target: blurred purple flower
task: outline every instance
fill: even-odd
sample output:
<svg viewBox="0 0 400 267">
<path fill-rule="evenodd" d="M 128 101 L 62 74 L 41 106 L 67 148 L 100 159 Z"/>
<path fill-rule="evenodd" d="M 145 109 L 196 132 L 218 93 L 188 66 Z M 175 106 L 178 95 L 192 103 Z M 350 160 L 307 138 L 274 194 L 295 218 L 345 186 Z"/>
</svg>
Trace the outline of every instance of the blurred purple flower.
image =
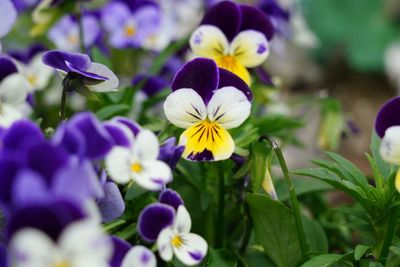
<svg viewBox="0 0 400 267">
<path fill-rule="evenodd" d="M 171 169 L 174 169 L 176 166 L 184 151 L 185 147 L 181 145 L 177 145 L 176 143 L 176 139 L 175 137 L 171 137 L 164 141 L 164 143 L 160 146 L 160 150 L 159 154 L 158 159 L 163 161 L 169 165 Z"/>
<path fill-rule="evenodd" d="M 12 28 L 17 18 L 17 12 L 13 4 L 10 0 L 1 0 L 0 3 L 0 26 L 1 24 L 0 31 L 0 38 L 4 37 Z M 0 53 L 1 51 L 1 44 L 0 42 Z"/>
</svg>

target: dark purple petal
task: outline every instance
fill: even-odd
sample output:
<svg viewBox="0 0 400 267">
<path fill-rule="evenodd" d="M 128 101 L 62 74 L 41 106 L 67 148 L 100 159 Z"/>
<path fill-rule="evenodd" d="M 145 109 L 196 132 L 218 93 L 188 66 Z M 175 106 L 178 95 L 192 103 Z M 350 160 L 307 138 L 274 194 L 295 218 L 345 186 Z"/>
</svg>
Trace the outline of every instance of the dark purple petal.
<svg viewBox="0 0 400 267">
<path fill-rule="evenodd" d="M 400 125 L 400 97 L 395 97 L 385 103 L 378 112 L 375 122 L 375 129 L 377 134 L 378 134 L 382 139 L 385 134 L 386 129 L 392 126 L 396 126 Z"/>
<path fill-rule="evenodd" d="M 272 39 L 274 32 L 274 27 L 270 19 L 262 11 L 255 7 L 248 5 L 240 5 L 240 8 L 242 16 L 242 23 L 239 31 L 250 30 L 250 29 L 258 31 L 264 34 L 268 40 Z"/>
<path fill-rule="evenodd" d="M 45 64 L 51 67 L 67 72 L 79 70 L 85 71 L 91 66 L 91 61 L 88 55 L 84 54 L 68 52 L 63 51 L 53 50 L 54 51 L 49 51 L 44 54 L 42 59 Z"/>
<path fill-rule="evenodd" d="M 204 151 L 197 153 L 193 154 L 192 152 L 189 156 L 188 154 L 188 159 L 195 161 L 207 161 L 214 160 L 214 158 L 212 152 L 209 150 L 205 149 Z"/>
<path fill-rule="evenodd" d="M 45 204 L 34 204 L 17 209 L 12 214 L 6 228 L 6 234 L 8 241 L 16 231 L 23 228 L 30 227 L 35 228 L 44 232 L 56 242 L 63 229 L 71 223 L 84 218 L 85 216 L 84 212 L 76 205 L 69 201 L 53 199 L 53 201 Z"/>
<path fill-rule="evenodd" d="M 164 89 L 168 86 L 166 81 L 160 77 L 156 76 L 151 76 L 143 74 L 137 74 L 132 81 L 132 85 L 135 86 L 141 83 L 143 83 L 141 87 L 140 86 L 141 91 L 145 93 L 148 97 L 150 97 L 156 94 Z"/>
<path fill-rule="evenodd" d="M 20 167 L 20 165 L 17 161 L 12 159 L 9 157 L 5 157 L 0 159 L 0 201 L 2 205 L 7 206 L 11 204 L 12 196 L 12 188 L 18 171 Z"/>
<path fill-rule="evenodd" d="M 103 187 L 105 193 L 104 197 L 97 201 L 102 217 L 104 223 L 111 221 L 118 218 L 124 213 L 125 209 L 125 205 L 124 200 L 118 187 L 114 182 L 107 182 Z"/>
<path fill-rule="evenodd" d="M 67 124 L 60 124 L 55 133 L 53 136 L 52 141 L 54 145 L 61 147 L 67 151 L 69 153 L 74 154 L 79 156 L 83 156 L 86 150 L 86 142 L 83 134 L 77 129 L 72 127 L 68 127 Z"/>
<path fill-rule="evenodd" d="M 23 50 L 13 50 L 8 52 L 8 54 L 19 61 L 24 63 L 27 64 L 30 62 L 33 57 L 39 53 L 46 51 L 47 49 L 44 45 L 37 43 L 39 44 L 34 44 L 28 48 Z"/>
<path fill-rule="evenodd" d="M 7 262 L 8 256 L 7 252 L 7 248 L 5 244 L 0 244 L 0 267 L 7 267 L 10 265 Z"/>
<path fill-rule="evenodd" d="M 197 58 L 190 61 L 183 66 L 177 73 L 172 83 L 172 89 L 173 91 L 184 88 L 190 88 L 196 91 L 203 99 L 206 105 L 211 98 L 213 93 L 218 87 L 219 81 L 218 68 L 216 64 L 213 60 L 204 58 Z"/>
<path fill-rule="evenodd" d="M 175 137 L 171 137 L 166 140 L 160 147 L 159 156 L 158 154 L 158 159 L 163 161 L 168 164 L 171 168 L 171 169 L 175 168 L 184 150 L 184 146 L 180 146 L 176 145 L 176 139 Z"/>
<path fill-rule="evenodd" d="M 135 137 L 139 132 L 140 132 L 141 128 L 137 123 L 127 118 L 123 117 L 121 117 L 117 116 L 112 119 L 112 122 L 116 122 L 121 123 L 129 128 L 132 132 Z"/>
<path fill-rule="evenodd" d="M 289 21 L 290 15 L 289 11 L 284 9 L 278 4 L 277 0 L 261 0 L 258 6 L 264 13 L 270 16 L 282 19 L 286 21 Z"/>
<path fill-rule="evenodd" d="M 169 205 L 175 208 L 176 211 L 180 205 L 184 205 L 184 203 L 182 199 L 179 194 L 175 191 L 170 189 L 166 189 L 161 192 L 159 198 L 159 202 L 165 204 Z"/>
<path fill-rule="evenodd" d="M 104 192 L 99 180 L 91 163 L 88 160 L 80 162 L 72 162 L 68 165 L 65 166 L 58 171 L 53 179 L 52 188 L 52 192 L 56 195 L 72 201 L 77 201 L 77 203 L 84 203 L 85 200 L 99 198 L 104 196 Z"/>
<path fill-rule="evenodd" d="M 11 74 L 18 72 L 17 67 L 13 62 L 12 60 L 7 57 L 1 56 L 0 59 L 0 82 L 6 77 L 10 75 Z"/>
<path fill-rule="evenodd" d="M 26 163 L 27 167 L 34 171 L 43 176 L 49 185 L 50 185 L 55 173 L 67 164 L 69 160 L 68 154 L 66 154 L 64 150 L 59 149 L 55 147 L 46 141 L 43 141 L 38 143 L 31 146 L 28 150 L 26 154 Z"/>
<path fill-rule="evenodd" d="M 271 77 L 267 71 L 261 66 L 257 67 L 255 69 L 257 75 L 260 80 L 260 81 L 269 86 L 273 86 L 274 84 Z"/>
<path fill-rule="evenodd" d="M 121 123 L 111 122 L 107 122 L 103 124 L 103 125 L 106 130 L 110 135 L 113 139 L 116 145 L 128 147 L 130 147 L 131 143 L 131 140 L 127 134 L 122 127 L 125 127 L 125 125 Z"/>
<path fill-rule="evenodd" d="M 104 81 L 109 79 L 109 78 L 97 74 L 92 72 L 89 72 L 74 66 L 74 65 L 68 62 L 66 64 L 69 68 L 71 73 L 72 72 L 77 73 L 84 77 L 91 79 L 93 79 L 99 81 Z"/>
<path fill-rule="evenodd" d="M 140 235 L 145 241 L 150 242 L 154 242 L 157 238 L 160 232 L 166 227 L 172 224 L 174 219 L 175 214 L 174 210 L 171 206 L 164 204 L 156 203 L 148 205 L 145 209 L 143 209 L 139 216 L 138 223 L 138 231 Z"/>
<path fill-rule="evenodd" d="M 50 196 L 48 191 L 50 190 L 47 185 L 45 180 L 38 174 L 29 170 L 20 171 L 16 177 L 12 190 L 13 204 L 19 206 L 30 205 L 34 203 L 43 203 L 48 200 Z"/>
<path fill-rule="evenodd" d="M 227 86 L 232 86 L 243 92 L 246 96 L 249 101 L 251 101 L 253 97 L 252 93 L 248 85 L 239 77 L 231 72 L 224 69 L 219 68 L 219 83 L 218 88 L 221 88 Z"/>
<path fill-rule="evenodd" d="M 21 120 L 14 123 L 4 134 L 2 141 L 2 149 L 9 150 L 21 150 L 28 145 L 43 141 L 44 137 L 43 133 L 37 125 L 31 121 L 27 120 Z"/>
<path fill-rule="evenodd" d="M 77 128 L 75 129 L 79 130 L 84 137 L 86 145 L 85 156 L 93 160 L 101 159 L 110 151 L 114 144 L 114 141 L 108 132 L 104 128 L 94 115 L 88 112 L 84 112 L 74 116 L 68 123 L 68 127 Z"/>
<path fill-rule="evenodd" d="M 110 262 L 110 267 L 121 267 L 122 262 L 125 256 L 131 248 L 132 246 L 126 241 L 118 237 L 114 236 L 111 237 L 114 247 L 113 254 L 111 259 Z"/>
<path fill-rule="evenodd" d="M 213 25 L 219 28 L 225 34 L 229 41 L 230 41 L 236 36 L 239 31 L 242 20 L 241 13 L 239 6 L 235 3 L 230 1 L 222 1 L 209 9 L 202 20 L 201 24 Z"/>
</svg>

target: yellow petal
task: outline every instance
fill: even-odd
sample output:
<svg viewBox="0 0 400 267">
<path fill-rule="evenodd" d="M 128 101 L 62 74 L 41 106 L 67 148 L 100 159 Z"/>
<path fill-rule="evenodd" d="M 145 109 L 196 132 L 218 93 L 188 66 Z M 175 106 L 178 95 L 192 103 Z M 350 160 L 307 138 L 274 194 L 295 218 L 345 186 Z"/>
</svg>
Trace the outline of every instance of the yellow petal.
<svg viewBox="0 0 400 267">
<path fill-rule="evenodd" d="M 395 182 L 395 186 L 397 191 L 400 192 L 400 168 L 399 168 L 396 174 Z"/>
<path fill-rule="evenodd" d="M 251 81 L 250 75 L 248 71 L 235 57 L 231 56 L 223 56 L 216 58 L 216 62 L 219 67 L 227 70 L 230 71 L 238 76 L 249 85 L 250 85 Z"/>
<path fill-rule="evenodd" d="M 221 127 L 218 123 L 205 120 L 195 124 L 184 131 L 180 138 L 180 145 L 184 145 L 185 149 L 183 153 L 183 157 L 190 160 L 199 161 L 214 161 L 227 159 L 234 153 L 234 142 L 228 131 Z"/>
</svg>

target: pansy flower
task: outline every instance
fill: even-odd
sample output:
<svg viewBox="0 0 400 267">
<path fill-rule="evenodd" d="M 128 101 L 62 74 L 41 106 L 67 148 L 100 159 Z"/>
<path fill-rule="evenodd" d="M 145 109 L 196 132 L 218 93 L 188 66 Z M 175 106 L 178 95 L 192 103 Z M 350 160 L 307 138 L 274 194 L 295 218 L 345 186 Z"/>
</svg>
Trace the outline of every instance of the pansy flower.
<svg viewBox="0 0 400 267">
<path fill-rule="evenodd" d="M 74 17 L 70 15 L 66 15 L 57 22 L 48 32 L 48 36 L 51 41 L 56 45 L 58 49 L 62 50 L 73 51 L 79 51 L 80 47 L 80 35 L 79 24 L 78 20 Z M 85 48 L 89 48 L 94 45 L 101 32 L 99 20 L 94 15 L 90 14 L 83 14 L 82 18 L 83 36 L 83 43 Z"/>
<path fill-rule="evenodd" d="M 12 2 L 9 0 L 4 0 L 0 1 L 0 26 L 1 24 L 0 31 L 0 38 L 1 38 L 7 34 L 12 28 L 17 18 L 17 11 L 14 6 Z M 2 49 L 1 43 L 0 44 L 0 53 Z"/>
<path fill-rule="evenodd" d="M 218 66 L 234 73 L 240 77 L 249 85 L 251 81 L 250 75 L 247 69 L 259 66 L 265 61 L 269 53 L 269 46 L 268 41 L 273 37 L 274 28 L 268 17 L 260 10 L 254 7 L 246 5 L 239 5 L 230 1 L 223 1 L 210 8 L 205 15 L 201 24 L 192 34 L 190 40 L 190 45 L 192 50 L 196 55 L 213 59 L 217 62 Z"/>
<path fill-rule="evenodd" d="M 78 80 L 85 86 L 91 90 L 98 92 L 106 92 L 115 90 L 119 86 L 119 81 L 115 74 L 106 66 L 99 63 L 91 62 L 90 58 L 85 54 L 69 52 L 55 50 L 44 53 L 43 57 L 43 61 L 45 64 L 58 70 L 62 75 L 75 81 Z"/>
<path fill-rule="evenodd" d="M 158 236 L 157 241 L 157 247 L 161 258 L 166 261 L 171 261 L 174 255 L 184 264 L 188 266 L 196 265 L 202 261 L 207 254 L 208 246 L 207 242 L 200 236 L 190 232 L 191 228 L 191 218 L 185 206 L 180 205 L 177 210 L 175 218 L 172 225 L 163 229 Z"/>
<path fill-rule="evenodd" d="M 175 77 L 172 84 L 172 88 L 173 92 L 168 96 L 164 104 L 164 111 L 167 118 L 171 123 L 178 127 L 186 129 L 182 134 L 179 141 L 179 145 L 184 145 L 185 149 L 183 153 L 183 157 L 190 160 L 199 161 L 207 161 L 228 159 L 234 151 L 235 145 L 233 140 L 227 129 L 235 128 L 241 125 L 250 115 L 252 95 L 250 89 L 239 77 L 228 71 L 217 67 L 216 63 L 212 59 L 198 58 L 186 63 Z"/>
<path fill-rule="evenodd" d="M 130 147 L 115 146 L 106 157 L 106 168 L 111 179 L 118 183 L 124 183 L 135 182 L 140 186 L 148 190 L 155 191 L 159 191 L 168 183 L 172 180 L 171 168 L 165 163 L 157 159 L 159 152 L 159 145 L 156 135 L 149 130 L 143 129 L 135 136 L 130 146 Z"/>
<path fill-rule="evenodd" d="M 382 140 L 380 147 L 380 154 L 383 160 L 395 165 L 400 166 L 400 118 L 398 115 L 400 111 L 400 97 L 395 97 L 384 104 L 379 111 L 376 118 L 375 123 L 375 130 L 378 135 Z M 400 193 L 400 168 L 397 173 L 395 183 L 396 188 Z"/>
<path fill-rule="evenodd" d="M 105 29 L 110 35 L 109 41 L 112 46 L 117 48 L 138 47 L 142 46 L 153 34 L 155 34 L 160 24 L 160 11 L 157 5 L 146 3 L 144 0 L 142 4 L 134 5 L 130 5 L 126 2 L 138 2 L 136 1 L 113 1 L 105 6 L 102 13 L 102 23 Z"/>
<path fill-rule="evenodd" d="M 133 247 L 126 241 L 117 237 L 113 236 L 112 239 L 114 246 L 114 251 L 113 256 L 110 262 L 110 267 L 157 267 L 157 261 L 155 256 L 153 252 L 147 248 L 143 246 L 139 245 Z"/>
<path fill-rule="evenodd" d="M 9 58 L 1 55 L 0 60 L 0 126 L 8 127 L 14 122 L 19 119 L 24 118 L 28 110 L 27 104 L 26 100 L 28 95 L 28 91 L 30 87 L 27 81 L 23 75 L 19 73 L 16 64 Z"/>
</svg>

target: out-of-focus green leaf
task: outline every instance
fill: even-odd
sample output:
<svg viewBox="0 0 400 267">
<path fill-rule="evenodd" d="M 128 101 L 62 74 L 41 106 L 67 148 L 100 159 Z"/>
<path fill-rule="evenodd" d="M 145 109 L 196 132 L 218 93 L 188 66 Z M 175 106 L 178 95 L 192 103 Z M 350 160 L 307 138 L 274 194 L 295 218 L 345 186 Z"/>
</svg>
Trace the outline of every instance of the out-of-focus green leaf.
<svg viewBox="0 0 400 267">
<path fill-rule="evenodd" d="M 200 266 L 205 267 L 233 267 L 237 266 L 237 260 L 235 254 L 229 250 L 223 249 L 216 250 L 210 249 L 208 257 L 206 258 Z"/>
<path fill-rule="evenodd" d="M 117 104 L 113 105 L 110 105 L 103 108 L 102 108 L 96 112 L 97 117 L 101 120 L 105 120 L 110 118 L 116 115 L 120 115 L 123 113 L 127 112 L 130 108 L 130 106 L 125 104 Z"/>
<path fill-rule="evenodd" d="M 309 244 L 312 252 L 327 253 L 328 251 L 328 241 L 325 233 L 323 229 L 317 221 L 308 218 L 304 216 L 303 215 L 303 220 L 304 230 Z"/>
<path fill-rule="evenodd" d="M 275 267 L 275 266 L 267 256 L 264 252 L 257 249 L 251 249 L 246 253 L 245 257 L 245 261 L 248 266 L 249 267 Z"/>
<path fill-rule="evenodd" d="M 357 245 L 354 252 L 354 259 L 358 261 L 370 250 L 370 246 L 362 245 Z"/>
<path fill-rule="evenodd" d="M 250 211 L 254 226 L 255 236 L 258 241 L 263 247 L 265 252 L 276 265 L 278 267 L 293 267 L 298 266 L 302 259 L 299 241 L 297 235 L 295 221 L 292 212 L 279 202 L 272 200 L 269 196 L 258 194 L 248 194 L 247 199 L 250 209 Z"/>
<path fill-rule="evenodd" d="M 269 157 L 271 151 L 268 151 L 266 146 L 261 143 L 257 141 L 256 141 L 250 144 L 250 154 L 252 159 L 251 162 L 250 173 L 251 171 L 251 185 L 253 192 L 257 192 L 260 190 L 262 183 L 264 179 L 267 168 L 267 160 Z"/>
<path fill-rule="evenodd" d="M 337 261 L 341 259 L 342 255 L 336 254 L 321 254 L 323 255 L 319 255 L 312 258 L 308 261 L 304 263 L 301 267 L 329 267 L 334 265 Z"/>
</svg>

